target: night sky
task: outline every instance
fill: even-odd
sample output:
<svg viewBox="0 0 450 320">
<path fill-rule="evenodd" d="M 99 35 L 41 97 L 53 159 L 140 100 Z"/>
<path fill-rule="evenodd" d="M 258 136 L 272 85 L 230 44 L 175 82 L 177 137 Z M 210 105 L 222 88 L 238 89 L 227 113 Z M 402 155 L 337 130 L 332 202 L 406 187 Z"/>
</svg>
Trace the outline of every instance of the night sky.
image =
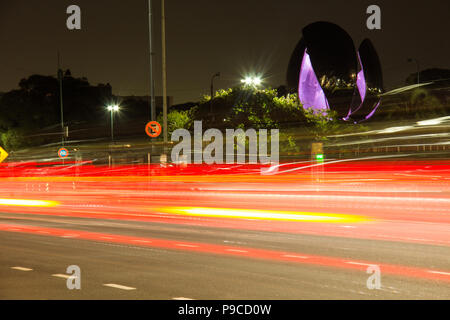
<svg viewBox="0 0 450 320">
<path fill-rule="evenodd" d="M 266 83 L 274 87 L 284 84 L 287 66 L 291 54 L 301 36 L 301 29 L 308 24 L 317 21 L 328 21 L 341 25 L 353 38 L 357 47 L 365 37 L 370 37 L 379 53 L 385 78 L 385 88 L 390 89 L 404 85 L 406 77 L 417 70 L 415 64 L 406 62 L 408 57 L 419 59 L 422 69 L 434 67 L 450 68 L 450 43 L 448 34 L 450 30 L 450 0 L 390 0 L 386 1 L 342 0 L 166 0 L 167 34 L 168 94 L 175 97 L 175 103 L 198 100 L 201 95 L 209 92 L 210 77 L 219 70 L 223 76 L 216 81 L 216 88 L 238 85 L 243 76 L 252 72 L 263 75 Z M 57 51 L 61 51 L 63 68 L 70 68 L 73 75 L 79 77 L 86 76 L 92 84 L 110 82 L 116 95 L 149 95 L 149 64 L 147 0 L 114 1 L 106 0 L 0 0 L 0 93 L 16 88 L 19 80 L 32 74 L 55 75 L 57 67 Z M 161 70 L 160 5 L 158 0 L 154 0 L 155 77 L 157 94 L 161 94 Z M 73 3 L 82 8 L 82 31 L 69 31 L 66 27 L 66 8 Z M 366 29 L 366 8 L 373 3 L 382 8 L 382 31 L 373 31 Z"/>
</svg>

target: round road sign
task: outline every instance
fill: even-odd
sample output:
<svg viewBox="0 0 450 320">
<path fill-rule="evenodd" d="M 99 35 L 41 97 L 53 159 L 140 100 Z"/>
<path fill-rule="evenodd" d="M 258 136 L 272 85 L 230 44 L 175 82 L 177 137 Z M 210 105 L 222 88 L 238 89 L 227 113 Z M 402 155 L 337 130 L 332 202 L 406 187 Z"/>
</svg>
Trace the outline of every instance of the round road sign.
<svg viewBox="0 0 450 320">
<path fill-rule="evenodd" d="M 58 156 L 62 159 L 64 159 L 68 157 L 69 156 L 69 152 L 66 148 L 62 148 L 58 150 Z"/>
<path fill-rule="evenodd" d="M 156 138 L 160 135 L 162 131 L 162 127 L 161 126 L 158 122 L 154 121 L 152 121 L 148 123 L 145 129 L 147 135 L 152 138 Z"/>
</svg>

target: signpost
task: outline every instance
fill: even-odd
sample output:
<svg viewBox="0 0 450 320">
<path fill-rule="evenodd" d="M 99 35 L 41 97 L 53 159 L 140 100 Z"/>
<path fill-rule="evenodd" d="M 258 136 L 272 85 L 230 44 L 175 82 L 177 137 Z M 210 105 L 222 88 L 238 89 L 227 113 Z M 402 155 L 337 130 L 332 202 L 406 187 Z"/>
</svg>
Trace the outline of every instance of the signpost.
<svg viewBox="0 0 450 320">
<path fill-rule="evenodd" d="M 59 158 L 64 159 L 65 159 L 69 156 L 69 152 L 68 149 L 64 148 L 60 148 L 58 151 L 58 154 Z"/>
<path fill-rule="evenodd" d="M 319 182 L 323 181 L 324 177 L 324 170 L 323 166 L 325 158 L 324 152 L 323 143 L 314 143 L 312 144 L 311 153 L 311 159 L 312 163 L 311 170 L 311 177 L 314 182 Z"/>
<path fill-rule="evenodd" d="M 0 163 L 1 163 L 7 158 L 9 154 L 1 147 L 0 148 Z"/>
</svg>

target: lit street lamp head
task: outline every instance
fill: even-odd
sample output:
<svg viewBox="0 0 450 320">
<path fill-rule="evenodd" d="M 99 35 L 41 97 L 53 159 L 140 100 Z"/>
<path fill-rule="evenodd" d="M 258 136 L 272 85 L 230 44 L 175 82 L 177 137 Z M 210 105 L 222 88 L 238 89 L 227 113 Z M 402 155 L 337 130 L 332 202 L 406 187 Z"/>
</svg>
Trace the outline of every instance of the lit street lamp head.
<svg viewBox="0 0 450 320">
<path fill-rule="evenodd" d="M 107 107 L 108 111 L 115 112 L 119 111 L 120 109 L 121 108 L 117 105 L 112 105 Z"/>
<path fill-rule="evenodd" d="M 241 80 L 241 81 L 244 85 L 249 86 L 258 86 L 262 84 L 262 79 L 259 77 L 247 77 Z"/>
</svg>

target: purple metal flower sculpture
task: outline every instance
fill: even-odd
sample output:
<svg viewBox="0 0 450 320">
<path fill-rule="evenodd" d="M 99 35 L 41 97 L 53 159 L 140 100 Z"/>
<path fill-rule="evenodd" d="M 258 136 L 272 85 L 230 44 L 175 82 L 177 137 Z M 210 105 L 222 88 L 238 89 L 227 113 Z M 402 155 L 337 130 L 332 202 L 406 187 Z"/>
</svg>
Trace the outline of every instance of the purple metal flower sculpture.
<svg viewBox="0 0 450 320">
<path fill-rule="evenodd" d="M 370 118 L 378 108 L 380 104 L 379 94 L 383 89 L 381 67 L 377 54 L 370 40 L 364 40 L 357 52 L 354 46 L 353 41 L 349 35 L 337 25 L 326 22 L 317 22 L 303 28 L 303 37 L 295 49 L 290 61 L 287 75 L 288 85 L 291 90 L 298 90 L 299 98 L 305 109 L 312 109 L 318 111 L 335 110 L 340 119 L 358 122 Z"/>
</svg>

